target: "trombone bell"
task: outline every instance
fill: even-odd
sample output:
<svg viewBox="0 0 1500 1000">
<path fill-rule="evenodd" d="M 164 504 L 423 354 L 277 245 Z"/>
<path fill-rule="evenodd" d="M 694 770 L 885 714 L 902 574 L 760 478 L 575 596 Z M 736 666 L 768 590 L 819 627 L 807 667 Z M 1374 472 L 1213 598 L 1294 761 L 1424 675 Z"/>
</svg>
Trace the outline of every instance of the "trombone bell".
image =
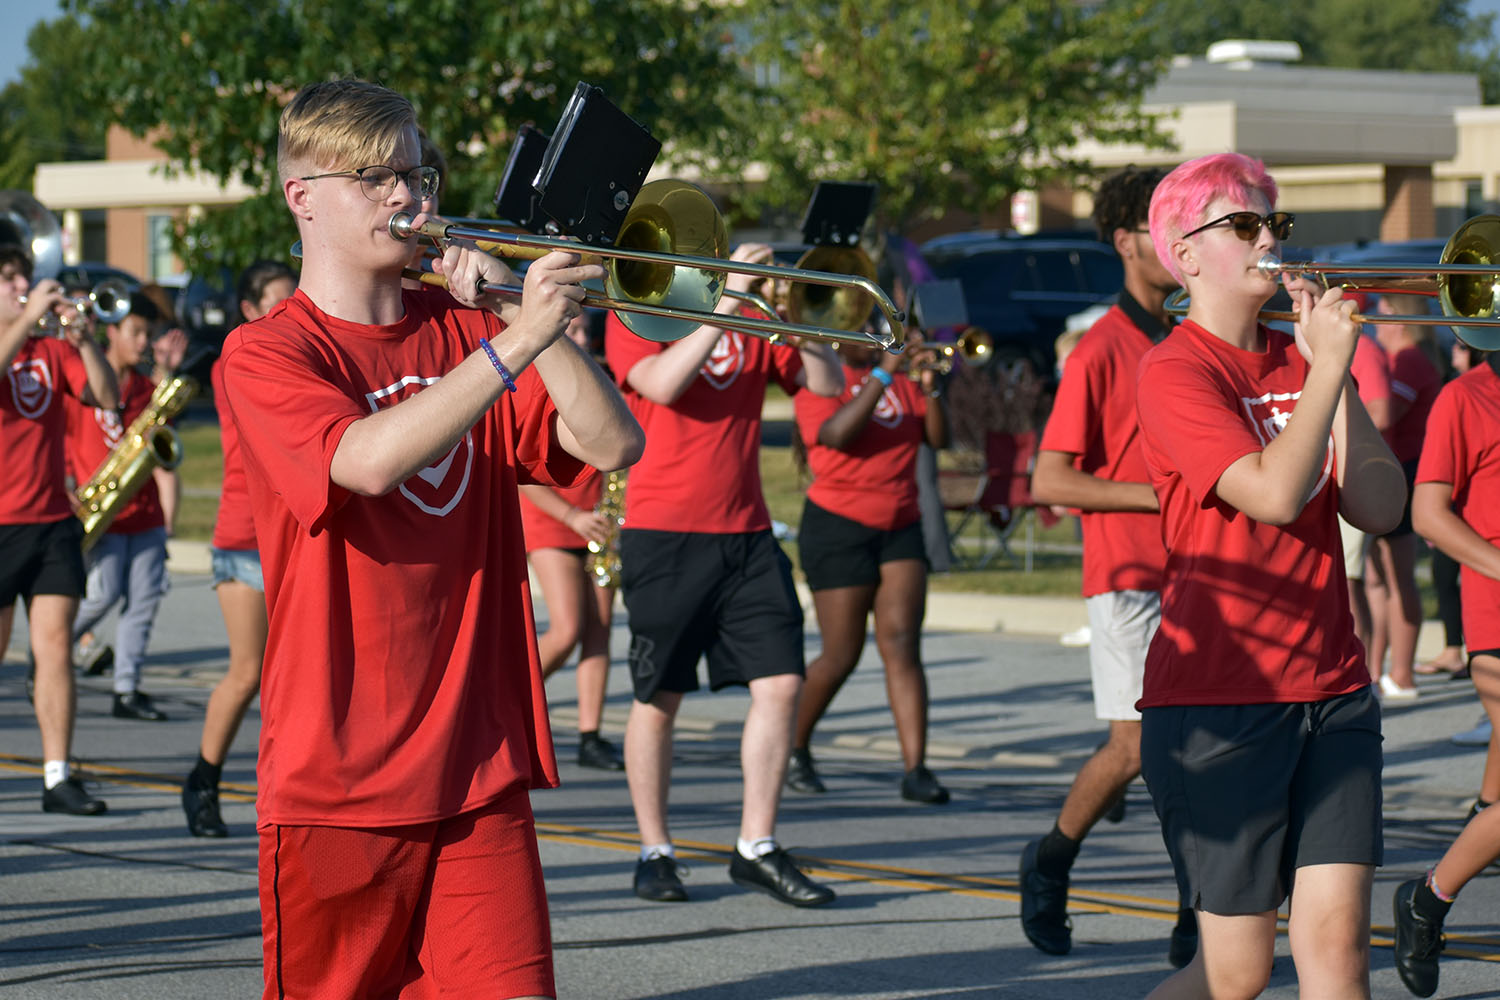
<svg viewBox="0 0 1500 1000">
<path fill-rule="evenodd" d="M 615 243 L 616 248 L 681 256 L 722 259 L 728 255 L 728 238 L 723 219 L 711 200 L 692 184 L 663 178 L 643 185 L 632 204 Z M 724 291 L 727 272 L 689 264 L 672 265 L 628 259 L 613 259 L 606 270 L 605 289 L 609 297 L 667 309 L 712 312 Z M 619 310 L 620 320 L 636 335 L 659 343 L 681 339 L 699 326 L 697 322 Z"/>
<path fill-rule="evenodd" d="M 858 330 L 869 316 L 872 304 L 868 296 L 856 288 L 797 283 L 792 286 L 786 297 L 787 316 L 793 322 L 845 330 Z M 862 277 L 873 282 L 876 278 L 876 270 L 868 255 L 860 249 L 834 246 L 815 246 L 807 251 L 798 261 L 796 268 Z"/>
<path fill-rule="evenodd" d="M 1465 222 L 1450 238 L 1444 249 L 1441 260 L 1445 264 L 1472 265 L 1490 268 L 1491 274 L 1462 273 L 1440 274 L 1437 279 L 1439 300 L 1445 315 L 1468 319 L 1495 318 L 1500 300 L 1500 272 L 1496 271 L 1497 248 L 1500 244 L 1500 215 L 1479 215 Z M 1500 330 L 1493 326 L 1455 325 L 1453 329 L 1460 340 L 1477 350 L 1490 351 L 1500 348 Z"/>
</svg>

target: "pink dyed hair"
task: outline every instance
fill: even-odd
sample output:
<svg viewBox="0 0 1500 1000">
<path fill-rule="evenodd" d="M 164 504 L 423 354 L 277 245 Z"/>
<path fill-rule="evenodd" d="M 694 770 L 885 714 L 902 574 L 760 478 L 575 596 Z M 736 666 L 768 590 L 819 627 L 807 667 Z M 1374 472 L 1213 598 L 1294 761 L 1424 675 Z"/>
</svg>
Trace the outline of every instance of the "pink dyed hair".
<svg viewBox="0 0 1500 1000">
<path fill-rule="evenodd" d="M 1210 205 L 1220 197 L 1232 197 L 1248 203 L 1255 193 L 1262 195 L 1271 209 L 1275 207 L 1278 189 L 1261 160 L 1233 152 L 1205 156 L 1185 163 L 1172 170 L 1156 187 L 1151 200 L 1148 223 L 1153 245 L 1162 263 L 1180 283 L 1182 278 L 1170 255 L 1171 245 L 1185 233 L 1208 221 L 1206 214 Z"/>
</svg>

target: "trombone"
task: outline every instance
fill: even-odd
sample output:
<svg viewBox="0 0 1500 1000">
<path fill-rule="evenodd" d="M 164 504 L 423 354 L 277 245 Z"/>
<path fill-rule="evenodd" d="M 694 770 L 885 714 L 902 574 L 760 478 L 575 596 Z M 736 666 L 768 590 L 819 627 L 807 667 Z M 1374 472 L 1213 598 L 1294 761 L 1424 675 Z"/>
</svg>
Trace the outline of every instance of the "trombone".
<svg viewBox="0 0 1500 1000">
<path fill-rule="evenodd" d="M 559 238 L 516 233 L 491 220 L 452 221 L 433 218 L 415 227 L 411 213 L 399 212 L 388 223 L 389 235 L 402 242 L 417 234 L 436 241 L 461 240 L 484 252 L 516 259 L 534 259 L 555 250 L 583 255 L 583 261 L 606 263 L 605 294 L 588 294 L 583 305 L 615 310 L 634 334 L 660 343 L 679 339 L 701 325 L 725 326 L 766 336 L 874 346 L 899 354 L 903 346 L 895 333 L 903 328 L 905 315 L 868 273 L 840 273 L 727 260 L 727 236 L 721 215 L 704 193 L 685 181 L 661 180 L 645 184 L 626 215 L 615 247 L 591 247 Z M 726 315 L 713 311 L 725 291 L 726 277 L 730 272 L 835 290 L 818 297 L 801 290 L 790 297 L 788 320 Z M 872 302 L 888 318 L 890 333 L 859 331 Z M 522 293 L 519 286 L 486 282 L 479 291 L 513 296 Z M 429 284 L 445 284 L 443 276 L 421 271 L 409 275 Z M 758 296 L 750 301 L 773 317 L 776 313 Z"/>
<path fill-rule="evenodd" d="M 1333 275 L 1342 289 L 1377 294 L 1424 295 L 1438 298 L 1443 314 L 1354 314 L 1354 322 L 1426 326 L 1450 326 L 1459 340 L 1474 349 L 1484 351 L 1500 350 L 1500 237 L 1500 215 L 1478 215 L 1463 223 L 1448 240 L 1437 266 L 1284 262 L 1271 253 L 1262 257 L 1256 267 L 1266 277 L 1305 274 L 1316 276 L 1325 287 Z M 1185 316 L 1190 298 L 1181 289 L 1168 297 L 1167 312 Z M 1299 312 L 1264 310 L 1259 315 L 1263 321 L 1300 322 Z"/>
</svg>

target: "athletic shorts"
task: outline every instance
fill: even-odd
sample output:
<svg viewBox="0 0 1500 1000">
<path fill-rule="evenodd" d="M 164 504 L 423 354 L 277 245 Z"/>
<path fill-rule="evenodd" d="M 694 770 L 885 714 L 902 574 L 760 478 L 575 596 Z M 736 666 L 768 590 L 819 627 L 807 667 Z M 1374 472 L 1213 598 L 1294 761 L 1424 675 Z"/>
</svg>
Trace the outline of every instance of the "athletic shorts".
<svg viewBox="0 0 1500 1000">
<path fill-rule="evenodd" d="M 1338 520 L 1347 580 L 1363 580 L 1365 573 L 1365 561 L 1368 543 L 1368 537 L 1366 533 L 1350 524 L 1340 516 Z"/>
<path fill-rule="evenodd" d="M 230 550 L 211 548 L 211 565 L 214 588 L 229 581 L 238 581 L 258 591 L 264 592 L 262 566 L 258 550 Z"/>
<path fill-rule="evenodd" d="M 329 999 L 377 997 L 482 996 L 490 997 L 555 996 L 549 916 L 528 793 L 522 790 L 471 812 L 436 822 L 370 829 L 312 826 L 267 826 L 259 831 L 259 893 L 263 927 L 264 997 Z"/>
<path fill-rule="evenodd" d="M 803 673 L 803 614 L 791 577 L 791 564 L 769 531 L 727 534 L 685 533 L 627 528 L 620 533 L 621 589 L 631 632 L 629 662 L 636 700 L 649 703 L 658 691 L 684 693 L 699 689 L 697 661 L 706 656 L 710 689 L 747 684 L 758 677 Z"/>
<path fill-rule="evenodd" d="M 1186 897 L 1195 908 L 1219 915 L 1257 914 L 1277 909 L 1291 892 L 1297 867 L 1335 863 L 1378 866 L 1382 863 L 1381 723 L 1380 706 L 1370 686 L 1346 695 L 1311 703 L 1151 707 L 1143 711 L 1141 765 L 1179 881 L 1185 881 Z"/>
<path fill-rule="evenodd" d="M 1135 705 L 1141 699 L 1146 653 L 1161 619 L 1160 592 L 1132 590 L 1101 593 L 1085 600 L 1091 633 L 1089 653 L 1096 718 L 1109 721 L 1139 721 L 1141 716 Z"/>
<path fill-rule="evenodd" d="M 9 607 L 19 596 L 28 599 L 38 594 L 80 598 L 86 590 L 86 576 L 81 547 L 83 528 L 78 518 L 70 516 L 58 521 L 38 524 L 0 525 L 0 607 Z"/>
<path fill-rule="evenodd" d="M 875 529 L 806 501 L 798 537 L 801 565 L 811 590 L 878 585 L 880 578 L 880 566 L 885 562 L 912 559 L 927 561 L 920 520 L 893 530 Z"/>
</svg>

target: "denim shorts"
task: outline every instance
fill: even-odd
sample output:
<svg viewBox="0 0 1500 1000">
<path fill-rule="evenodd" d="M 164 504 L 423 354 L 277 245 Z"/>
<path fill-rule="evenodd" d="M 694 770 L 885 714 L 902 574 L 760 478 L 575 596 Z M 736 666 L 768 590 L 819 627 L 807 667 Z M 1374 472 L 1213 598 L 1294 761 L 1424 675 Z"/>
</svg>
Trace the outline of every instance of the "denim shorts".
<svg viewBox="0 0 1500 1000">
<path fill-rule="evenodd" d="M 211 565 L 214 587 L 229 581 L 239 581 L 258 591 L 264 592 L 264 587 L 261 562 L 258 550 L 227 550 L 211 548 Z"/>
</svg>

